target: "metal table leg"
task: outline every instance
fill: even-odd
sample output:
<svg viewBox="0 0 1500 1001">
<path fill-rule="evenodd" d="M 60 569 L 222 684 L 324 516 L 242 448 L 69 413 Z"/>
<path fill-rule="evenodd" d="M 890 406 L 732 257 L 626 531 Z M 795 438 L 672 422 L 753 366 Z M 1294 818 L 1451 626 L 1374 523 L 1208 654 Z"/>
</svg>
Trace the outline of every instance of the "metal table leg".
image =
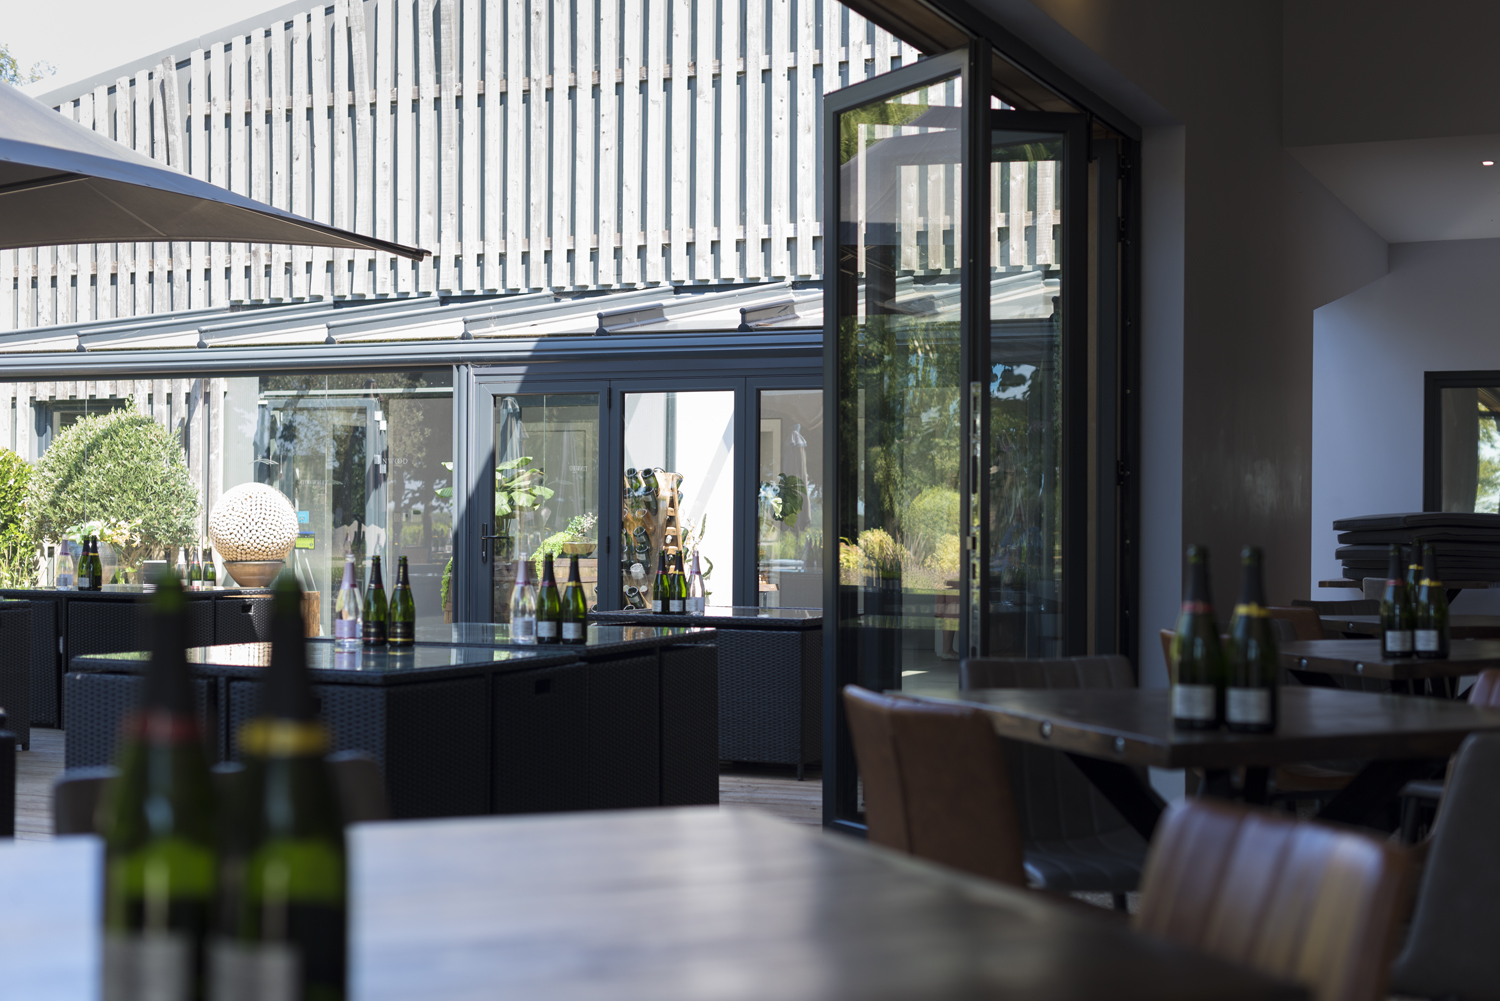
<svg viewBox="0 0 1500 1001">
<path fill-rule="evenodd" d="M 1068 757 L 1100 792 L 1143 837 L 1149 841 L 1160 817 L 1167 804 L 1134 768 L 1115 762 L 1102 760 L 1068 752 Z"/>
</svg>

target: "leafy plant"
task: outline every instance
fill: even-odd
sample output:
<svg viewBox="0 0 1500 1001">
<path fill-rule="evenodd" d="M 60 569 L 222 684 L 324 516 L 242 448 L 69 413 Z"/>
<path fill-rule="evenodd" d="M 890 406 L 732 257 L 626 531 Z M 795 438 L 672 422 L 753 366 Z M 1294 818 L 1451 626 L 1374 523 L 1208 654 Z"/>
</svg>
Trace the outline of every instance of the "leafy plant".
<svg viewBox="0 0 1500 1001">
<path fill-rule="evenodd" d="M 563 552 L 563 546 L 568 543 L 596 540 L 596 518 L 592 513 L 573 517 L 563 530 L 550 536 L 541 543 L 533 555 L 535 565 L 536 579 L 540 579 L 546 555 L 551 554 L 556 561 Z"/>
<path fill-rule="evenodd" d="M 124 537 L 138 539 L 129 544 L 137 560 L 196 542 L 200 500 L 183 459 L 180 443 L 170 431 L 130 406 L 107 414 L 86 416 L 60 434 L 37 463 L 26 492 L 26 531 L 31 538 L 64 539 L 84 523 L 93 521 L 128 526 Z"/>
</svg>

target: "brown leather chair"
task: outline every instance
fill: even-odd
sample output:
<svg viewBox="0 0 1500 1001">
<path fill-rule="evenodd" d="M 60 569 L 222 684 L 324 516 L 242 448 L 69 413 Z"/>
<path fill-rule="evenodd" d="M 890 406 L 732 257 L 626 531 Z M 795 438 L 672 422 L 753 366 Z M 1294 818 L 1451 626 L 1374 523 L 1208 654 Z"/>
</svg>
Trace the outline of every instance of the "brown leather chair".
<svg viewBox="0 0 1500 1001">
<path fill-rule="evenodd" d="M 873 843 L 1010 884 L 1024 886 L 1021 840 L 1000 741 L 981 710 L 923 703 L 904 698 L 881 695 L 855 686 L 843 689 L 847 718 L 863 785 L 868 839 Z"/>
<path fill-rule="evenodd" d="M 1362 834 L 1221 801 L 1196 799 L 1171 808 L 1156 830 L 1143 879 L 1140 908 L 1133 921 L 1141 931 L 1302 984 L 1316 1001 L 1373 1001 L 1384 997 L 1388 969 L 1408 891 L 1412 865 L 1406 852 Z"/>
<path fill-rule="evenodd" d="M 1434 825 L 1448 783 L 1452 775 L 1454 760 L 1450 759 L 1448 773 L 1444 779 L 1416 780 L 1407 783 L 1401 790 L 1402 803 L 1401 834 L 1403 842 L 1414 845 L 1420 841 L 1423 828 Z M 1482 708 L 1500 709 L 1500 669 L 1489 669 L 1480 673 L 1467 698 L 1469 704 Z"/>
<path fill-rule="evenodd" d="M 1325 639 L 1325 632 L 1319 615 L 1316 609 L 1304 606 L 1268 606 L 1266 610 L 1273 620 L 1283 620 L 1291 622 L 1297 641 Z"/>
</svg>

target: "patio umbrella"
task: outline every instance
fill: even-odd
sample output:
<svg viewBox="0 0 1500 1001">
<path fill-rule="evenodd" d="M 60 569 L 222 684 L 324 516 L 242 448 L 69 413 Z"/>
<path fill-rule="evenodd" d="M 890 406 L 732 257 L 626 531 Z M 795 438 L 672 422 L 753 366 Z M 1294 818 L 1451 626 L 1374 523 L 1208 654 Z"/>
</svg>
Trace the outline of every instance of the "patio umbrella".
<svg viewBox="0 0 1500 1001">
<path fill-rule="evenodd" d="M 429 252 L 356 234 L 291 214 L 184 174 L 70 120 L 6 84 L 0 83 L 0 249 L 85 243 L 200 241 L 288 244 L 382 251 L 420 261 Z"/>
</svg>

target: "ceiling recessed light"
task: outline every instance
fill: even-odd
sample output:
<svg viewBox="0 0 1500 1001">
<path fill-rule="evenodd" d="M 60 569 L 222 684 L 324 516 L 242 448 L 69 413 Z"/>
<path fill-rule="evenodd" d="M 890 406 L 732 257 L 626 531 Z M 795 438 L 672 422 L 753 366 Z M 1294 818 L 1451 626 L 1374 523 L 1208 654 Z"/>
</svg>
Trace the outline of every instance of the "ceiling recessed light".
<svg viewBox="0 0 1500 1001">
<path fill-rule="evenodd" d="M 1488 167 L 1495 165 L 1495 161 L 1491 160 L 1484 160 L 1481 165 Z"/>
</svg>

